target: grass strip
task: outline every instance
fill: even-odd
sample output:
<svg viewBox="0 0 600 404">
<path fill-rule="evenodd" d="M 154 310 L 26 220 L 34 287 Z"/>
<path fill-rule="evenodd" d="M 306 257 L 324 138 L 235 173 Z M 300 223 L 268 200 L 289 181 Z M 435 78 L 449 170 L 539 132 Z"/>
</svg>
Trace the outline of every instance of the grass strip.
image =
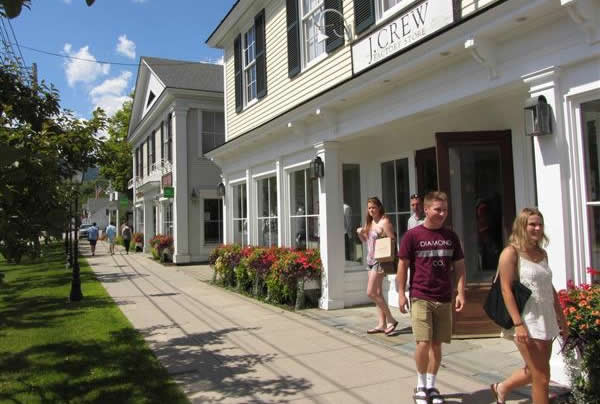
<svg viewBox="0 0 600 404">
<path fill-rule="evenodd" d="M 64 248 L 59 244 L 45 248 L 44 257 L 34 262 L 25 261 L 20 265 L 8 264 L 0 255 L 0 270 L 5 276 L 0 285 L 0 402 L 21 403 L 190 403 L 157 360 L 141 336 L 132 326 L 97 280 L 84 259 L 80 259 L 83 301 L 75 303 L 68 302 L 72 272 L 65 269 Z"/>
</svg>

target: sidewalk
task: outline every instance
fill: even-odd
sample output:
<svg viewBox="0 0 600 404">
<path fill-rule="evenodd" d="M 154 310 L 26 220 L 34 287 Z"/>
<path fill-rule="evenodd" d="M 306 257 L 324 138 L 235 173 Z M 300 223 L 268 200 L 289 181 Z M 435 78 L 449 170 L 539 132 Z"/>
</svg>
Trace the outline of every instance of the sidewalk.
<svg viewBox="0 0 600 404">
<path fill-rule="evenodd" d="M 408 318 L 398 313 L 399 331 L 392 337 L 366 335 L 364 330 L 373 325 L 374 307 L 366 307 L 329 311 L 313 309 L 295 313 L 261 303 L 211 285 L 205 281 L 212 279 L 212 270 L 205 265 L 164 266 L 148 258 L 146 254 L 123 255 L 121 248 L 115 256 L 108 255 L 107 244 L 100 242 L 95 258 L 83 247 L 83 252 L 99 279 L 135 327 L 143 334 L 156 355 L 193 402 L 259 403 L 267 402 L 321 403 L 412 403 L 412 392 L 416 379 L 413 360 L 414 344 L 408 325 Z M 460 340 L 444 346 L 444 357 L 437 384 L 448 403 L 486 404 L 494 402 L 488 384 L 499 380 L 523 363 L 511 342 L 498 339 Z M 527 389 L 510 395 L 511 403 L 530 403 Z"/>
</svg>

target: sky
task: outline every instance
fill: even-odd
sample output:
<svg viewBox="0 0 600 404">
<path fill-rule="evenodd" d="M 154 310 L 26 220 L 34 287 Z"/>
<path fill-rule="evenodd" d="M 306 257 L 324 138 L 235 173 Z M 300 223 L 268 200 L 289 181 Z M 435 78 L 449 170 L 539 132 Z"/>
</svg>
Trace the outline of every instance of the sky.
<svg viewBox="0 0 600 404">
<path fill-rule="evenodd" d="M 31 9 L 24 8 L 21 15 L 10 21 L 26 65 L 38 64 L 38 78 L 54 85 L 59 91 L 62 107 L 71 110 L 78 117 L 89 118 L 96 107 L 101 107 L 110 115 L 117 111 L 134 88 L 140 56 L 148 56 L 182 60 L 222 63 L 222 50 L 208 47 L 205 42 L 233 5 L 236 0 L 96 0 L 93 6 L 88 7 L 84 0 L 33 0 Z M 73 59 L 68 57 L 112 62 L 118 64 L 102 64 Z M 32 50 L 28 48 L 60 55 L 54 56 Z"/>
</svg>

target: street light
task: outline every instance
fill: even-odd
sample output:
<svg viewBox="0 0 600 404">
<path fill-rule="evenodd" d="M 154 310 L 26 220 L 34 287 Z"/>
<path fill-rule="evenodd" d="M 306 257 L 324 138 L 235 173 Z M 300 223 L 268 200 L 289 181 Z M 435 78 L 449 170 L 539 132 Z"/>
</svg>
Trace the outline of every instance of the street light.
<svg viewBox="0 0 600 404">
<path fill-rule="evenodd" d="M 73 239 L 72 246 L 73 250 L 72 255 L 73 255 L 72 266 L 72 281 L 70 295 L 70 301 L 80 301 L 84 298 L 81 290 L 80 269 L 78 260 L 79 256 L 78 242 L 79 236 L 79 213 L 78 208 L 79 186 L 83 183 L 84 171 L 76 171 L 72 178 L 72 183 L 76 185 L 75 197 L 74 226 Z"/>
</svg>

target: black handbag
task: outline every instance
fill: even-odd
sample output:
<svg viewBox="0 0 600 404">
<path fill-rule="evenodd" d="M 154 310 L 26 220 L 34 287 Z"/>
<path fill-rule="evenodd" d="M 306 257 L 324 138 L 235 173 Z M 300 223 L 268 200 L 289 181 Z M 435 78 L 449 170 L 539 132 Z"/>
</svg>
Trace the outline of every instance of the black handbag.
<svg viewBox="0 0 600 404">
<path fill-rule="evenodd" d="M 498 325 L 505 329 L 510 329 L 514 325 L 511 317 L 507 310 L 501 290 L 499 268 L 493 282 L 489 293 L 484 304 L 484 309 L 487 315 Z M 512 284 L 512 290 L 519 312 L 522 313 L 526 303 L 532 293 L 531 290 L 521 283 L 519 279 L 515 279 Z M 517 270 L 517 278 L 519 278 L 519 265 L 518 263 Z"/>
</svg>

